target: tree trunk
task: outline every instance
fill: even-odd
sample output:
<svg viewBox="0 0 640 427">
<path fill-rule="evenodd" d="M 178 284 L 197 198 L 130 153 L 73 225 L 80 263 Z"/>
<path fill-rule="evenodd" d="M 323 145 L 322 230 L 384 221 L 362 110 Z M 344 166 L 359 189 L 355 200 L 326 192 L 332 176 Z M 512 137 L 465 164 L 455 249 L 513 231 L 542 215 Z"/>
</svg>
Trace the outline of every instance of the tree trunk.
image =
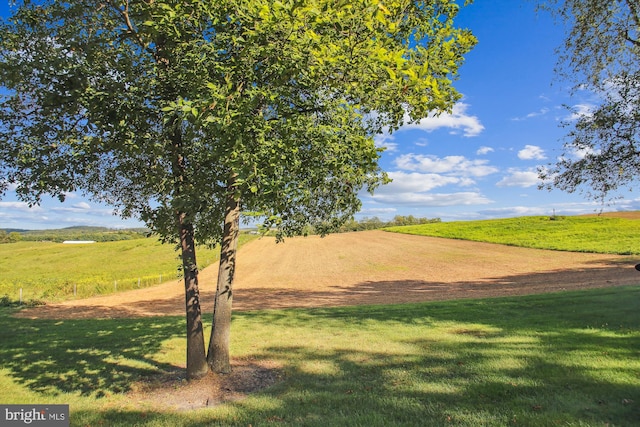
<svg viewBox="0 0 640 427">
<path fill-rule="evenodd" d="M 196 255 L 193 224 L 185 223 L 184 214 L 179 214 L 178 218 L 180 230 L 180 239 L 184 277 L 186 309 L 187 343 L 187 366 L 186 371 L 187 379 L 197 379 L 206 375 L 209 370 L 205 354 L 203 326 L 202 322 L 198 281 L 198 269 L 196 261 Z"/>
<path fill-rule="evenodd" d="M 213 372 L 220 373 L 231 373 L 229 350 L 233 290 L 232 288 L 235 270 L 236 256 L 239 232 L 240 201 L 234 190 L 235 179 L 231 177 L 229 184 L 229 194 L 226 202 L 224 226 L 224 232 L 221 247 L 218 279 L 214 307 L 211 337 L 208 350 L 207 361 Z"/>
</svg>

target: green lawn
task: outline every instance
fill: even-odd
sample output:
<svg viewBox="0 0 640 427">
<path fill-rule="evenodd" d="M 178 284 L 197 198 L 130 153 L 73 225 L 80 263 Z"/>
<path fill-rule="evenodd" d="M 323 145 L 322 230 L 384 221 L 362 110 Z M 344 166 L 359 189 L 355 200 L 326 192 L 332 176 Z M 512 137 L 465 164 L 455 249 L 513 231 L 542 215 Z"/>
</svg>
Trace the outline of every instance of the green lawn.
<svg viewBox="0 0 640 427">
<path fill-rule="evenodd" d="M 582 252 L 605 253 L 627 255 L 640 254 L 640 220 L 633 219 L 590 216 L 552 217 L 534 216 L 492 220 L 448 222 L 434 223 L 414 226 L 390 227 L 384 230 L 400 233 L 487 242 L 534 248 Z"/>
<path fill-rule="evenodd" d="M 27 241 L 0 245 L 0 296 L 15 302 L 19 299 L 19 290 L 23 289 L 23 301 L 39 300 L 52 301 L 103 294 L 132 288 L 150 286 L 163 281 L 179 278 L 179 254 L 171 244 L 161 244 L 156 237 L 108 242 L 99 242 L 91 244 L 69 244 Z M 202 268 L 218 260 L 219 248 L 200 247 L 197 252 L 198 264 Z M 240 245 L 255 237 L 242 233 Z"/>
<path fill-rule="evenodd" d="M 128 403 L 125 393 L 135 380 L 179 368 L 184 361 L 184 319 L 172 317 L 140 319 L 50 321 L 11 318 L 11 308 L 0 309 L 0 403 L 69 403 L 72 426 L 275 426 L 595 426 L 637 426 L 640 413 L 640 286 L 510 298 L 453 301 L 393 306 L 369 306 L 329 309 L 260 311 L 234 313 L 232 347 L 234 358 L 275 361 L 282 365 L 282 382 L 244 400 L 212 408 L 186 412 L 156 411 Z"/>
</svg>

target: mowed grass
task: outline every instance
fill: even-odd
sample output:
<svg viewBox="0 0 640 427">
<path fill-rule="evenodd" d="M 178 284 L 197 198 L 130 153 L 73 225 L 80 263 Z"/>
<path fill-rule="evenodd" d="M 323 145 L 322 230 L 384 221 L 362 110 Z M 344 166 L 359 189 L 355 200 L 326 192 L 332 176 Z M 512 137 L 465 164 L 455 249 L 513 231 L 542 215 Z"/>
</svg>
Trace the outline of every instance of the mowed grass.
<svg viewBox="0 0 640 427">
<path fill-rule="evenodd" d="M 172 245 L 162 244 L 155 238 L 138 239 L 109 242 L 99 242 L 91 244 L 67 244 L 47 242 L 20 242 L 0 245 L 0 297 L 6 296 L 8 300 L 17 301 L 22 288 L 23 301 L 44 301 L 49 302 L 97 295 L 141 287 L 151 286 L 161 282 L 181 278 L 179 254 Z M 203 268 L 219 259 L 219 248 L 208 248 L 204 246 L 198 248 L 197 255 L 198 265 Z M 243 244 L 255 237 L 244 233 L 239 244 Z"/>
<path fill-rule="evenodd" d="M 364 306 L 329 309 L 260 311 L 233 313 L 232 351 L 235 358 L 253 362 L 270 361 L 281 365 L 281 380 L 275 385 L 246 399 L 210 408 L 179 412 L 166 407 L 161 409 L 133 403 L 126 394 L 135 382 L 163 372 L 173 372 L 183 366 L 185 347 L 183 318 L 170 317 L 137 319 L 45 321 L 12 318 L 10 308 L 0 309 L 0 403 L 70 403 L 72 426 L 518 426 L 634 426 L 640 417 L 640 286 L 509 298 L 481 299 L 389 306 Z"/>
<path fill-rule="evenodd" d="M 541 249 L 628 255 L 640 254 L 640 219 L 623 218 L 604 216 L 573 216 L 563 217 L 534 216 L 503 219 L 475 221 L 464 221 L 433 223 L 415 226 L 389 227 L 384 230 L 395 232 L 427 236 L 478 241 Z"/>
</svg>

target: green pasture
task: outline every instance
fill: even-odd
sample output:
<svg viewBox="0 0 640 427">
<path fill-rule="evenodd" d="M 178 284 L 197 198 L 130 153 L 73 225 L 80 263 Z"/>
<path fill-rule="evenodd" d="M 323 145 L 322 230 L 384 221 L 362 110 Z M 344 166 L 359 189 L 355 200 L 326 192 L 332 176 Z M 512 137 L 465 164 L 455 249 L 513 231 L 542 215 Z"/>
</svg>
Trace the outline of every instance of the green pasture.
<svg viewBox="0 0 640 427">
<path fill-rule="evenodd" d="M 91 244 L 67 244 L 48 242 L 25 241 L 0 245 L 0 295 L 6 301 L 18 301 L 21 288 L 24 302 L 43 301 L 57 301 L 67 299 L 85 297 L 141 287 L 151 286 L 161 282 L 181 277 L 179 254 L 171 244 L 161 244 L 156 237 L 108 242 L 99 242 Z M 219 256 L 219 248 L 211 249 L 203 246 L 198 248 L 197 257 L 198 264 L 202 268 L 216 261 Z M 255 237 L 242 233 L 240 245 Z"/>
<path fill-rule="evenodd" d="M 534 248 L 581 252 L 589 252 L 628 255 L 640 254 L 640 220 L 632 219 L 595 216 L 571 216 L 567 217 L 555 216 L 533 216 L 491 220 L 444 222 L 420 225 L 384 228 L 385 230 L 394 232 L 427 236 L 478 241 Z"/>
<path fill-rule="evenodd" d="M 180 412 L 131 402 L 126 394 L 135 382 L 168 372 L 181 377 L 185 351 L 184 320 L 180 317 L 104 320 L 28 320 L 11 317 L 12 308 L 0 309 L 0 403 L 65 403 L 71 406 L 71 426 L 505 426 L 634 426 L 640 419 L 640 286 L 508 298 L 453 301 L 391 306 L 362 306 L 349 308 L 237 312 L 233 317 L 232 352 L 236 360 L 274 362 L 281 366 L 278 383 L 245 399 L 210 408 Z"/>
</svg>

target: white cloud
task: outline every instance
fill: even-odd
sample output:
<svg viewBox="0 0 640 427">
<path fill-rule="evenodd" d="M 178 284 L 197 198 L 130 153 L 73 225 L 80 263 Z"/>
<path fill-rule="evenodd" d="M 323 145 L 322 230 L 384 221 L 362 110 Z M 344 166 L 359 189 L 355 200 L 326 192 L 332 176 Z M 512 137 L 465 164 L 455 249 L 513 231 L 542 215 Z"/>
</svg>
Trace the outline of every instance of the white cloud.
<svg viewBox="0 0 640 427">
<path fill-rule="evenodd" d="M 393 152 L 397 150 L 398 144 L 394 142 L 395 138 L 391 135 L 387 133 L 382 133 L 384 134 L 379 134 L 374 136 L 374 143 L 376 147 L 381 148 L 385 148 L 386 152 Z"/>
<path fill-rule="evenodd" d="M 384 216 L 396 213 L 398 209 L 394 208 L 365 208 L 358 212 L 358 215 L 363 216 L 372 215 L 377 216 L 375 215 L 380 215 Z"/>
<path fill-rule="evenodd" d="M 626 200 L 617 200 L 615 203 L 616 209 L 614 210 L 621 211 L 636 211 L 640 210 L 640 199 L 628 199 Z"/>
<path fill-rule="evenodd" d="M 528 170 L 524 171 L 515 169 L 509 169 L 508 171 L 509 175 L 506 176 L 495 185 L 501 187 L 520 187 L 524 188 L 531 187 L 537 185 L 540 181 L 538 177 L 538 173 L 536 171 Z"/>
<path fill-rule="evenodd" d="M 424 155 L 411 153 L 400 156 L 395 159 L 395 163 L 398 168 L 411 171 L 430 173 L 453 174 L 451 175 L 482 177 L 497 172 L 498 169 L 489 165 L 487 160 L 470 160 L 463 156 L 448 156 L 441 158 L 431 155 Z"/>
<path fill-rule="evenodd" d="M 553 210 L 547 207 L 535 207 L 515 206 L 510 207 L 498 208 L 493 209 L 483 210 L 477 212 L 481 215 L 490 218 L 499 218 L 523 216 L 533 216 L 553 214 Z"/>
<path fill-rule="evenodd" d="M 429 144 L 429 142 L 427 138 L 420 138 L 414 142 L 415 145 L 421 147 L 427 147 Z"/>
<path fill-rule="evenodd" d="M 547 158 L 544 151 L 541 147 L 532 145 L 526 145 L 524 149 L 520 150 L 518 153 L 518 157 L 523 160 L 542 160 Z"/>
<path fill-rule="evenodd" d="M 511 120 L 515 121 L 523 121 L 532 118 L 545 115 L 550 111 L 549 108 L 543 108 L 539 110 L 538 111 L 532 112 L 522 117 L 516 117 Z"/>
<path fill-rule="evenodd" d="M 398 205 L 428 207 L 454 206 L 465 205 L 475 205 L 492 203 L 491 200 L 476 192 L 459 192 L 455 193 L 441 194 L 414 193 L 386 194 L 374 195 L 373 199 L 378 202 L 387 204 Z"/>
<path fill-rule="evenodd" d="M 491 147 L 486 146 L 482 146 L 476 151 L 476 155 L 485 155 L 491 152 L 492 152 L 496 151 Z"/>
<path fill-rule="evenodd" d="M 12 210 L 26 212 L 36 212 L 42 210 L 40 206 L 36 205 L 32 207 L 29 207 L 28 203 L 24 202 L 15 201 L 9 202 L 4 202 L 0 201 L 0 209 L 5 210 Z"/>
<path fill-rule="evenodd" d="M 575 148 L 572 148 L 571 153 L 575 158 L 579 159 L 583 159 L 588 156 L 591 155 L 598 155 L 602 152 L 601 151 L 600 149 L 594 149 L 590 147 L 577 148 L 573 147 Z"/>
<path fill-rule="evenodd" d="M 85 210 L 91 209 L 91 206 L 86 202 L 81 202 L 76 204 L 75 205 L 74 203 L 73 208 Z"/>
<path fill-rule="evenodd" d="M 478 117 L 467 114 L 468 104 L 460 102 L 454 105 L 451 113 L 441 113 L 440 115 L 432 114 L 416 123 L 407 124 L 401 127 L 401 130 L 418 129 L 430 132 L 443 128 L 453 129 L 455 133 L 462 131 L 464 137 L 473 137 L 478 135 L 485 129 Z"/>
<path fill-rule="evenodd" d="M 71 200 L 75 199 L 79 197 L 77 193 L 71 192 L 66 192 L 64 193 L 65 199 L 69 199 Z"/>
<path fill-rule="evenodd" d="M 593 110 L 597 107 L 592 104 L 577 104 L 571 107 L 572 113 L 568 116 L 567 116 L 562 120 L 567 121 L 574 121 L 584 117 L 589 117 L 593 114 Z"/>
<path fill-rule="evenodd" d="M 389 177 L 394 181 L 379 188 L 375 193 L 386 194 L 398 194 L 403 193 L 426 192 L 436 188 L 448 185 L 460 185 L 464 186 L 473 185 L 474 181 L 464 177 L 449 176 L 440 174 L 408 173 L 397 171 L 388 173 Z"/>
</svg>

